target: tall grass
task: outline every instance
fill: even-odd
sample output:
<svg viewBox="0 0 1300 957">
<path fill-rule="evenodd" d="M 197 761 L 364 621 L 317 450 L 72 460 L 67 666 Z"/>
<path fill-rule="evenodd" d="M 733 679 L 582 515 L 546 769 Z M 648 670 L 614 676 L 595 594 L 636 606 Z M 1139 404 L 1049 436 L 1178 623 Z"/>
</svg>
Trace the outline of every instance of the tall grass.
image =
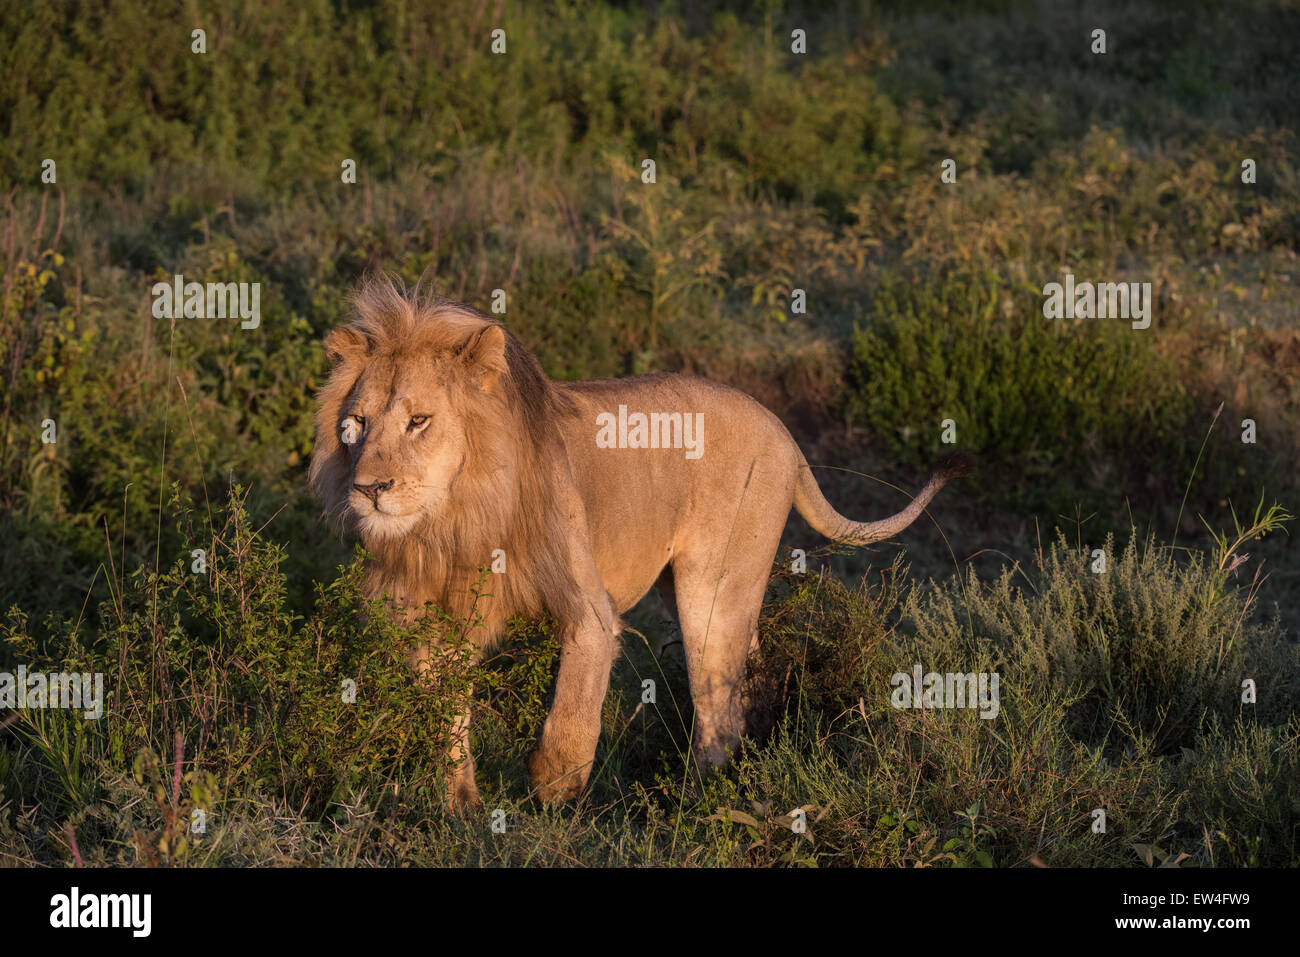
<svg viewBox="0 0 1300 957">
<path fill-rule="evenodd" d="M 754 734 L 730 770 L 686 776 L 691 713 L 679 648 L 654 649 L 633 632 L 615 676 L 590 789 L 570 811 L 532 807 L 521 758 L 541 726 L 558 650 L 547 628 L 519 623 L 505 652 L 473 668 L 455 638 L 465 627 L 437 616 L 401 629 L 358 595 L 358 562 L 343 567 L 304 619 L 287 608 L 280 546 L 249 526 L 238 489 L 220 514 L 205 575 L 181 558 L 170 570 L 120 577 L 94 635 L 61 621 L 58 642 L 40 642 L 19 609 L 11 610 L 4 631 L 2 666 L 104 672 L 110 689 L 105 717 L 92 722 L 56 709 L 15 711 L 0 770 L 0 853 L 10 864 L 70 861 L 73 839 L 84 862 L 191 866 L 313 860 L 337 863 L 595 863 L 987 866 L 1140 864 L 1131 844 L 1171 847 L 1202 864 L 1296 864 L 1295 803 L 1284 784 L 1300 759 L 1298 652 L 1258 610 L 1251 592 L 1224 587 L 1212 563 L 1134 538 L 1121 549 L 1100 542 L 1111 563 L 1098 574 L 1091 549 L 1057 542 L 1029 569 L 1014 568 L 986 583 L 972 574 L 923 587 L 898 563 L 852 588 L 829 574 L 776 576 L 760 625 L 764 651 L 750 671 Z M 996 721 L 967 710 L 898 710 L 890 705 L 891 675 L 917 664 L 934 671 L 997 672 L 1002 692 Z M 466 821 L 447 816 L 442 804 L 445 743 L 456 703 L 473 682 L 480 688 L 475 744 L 488 812 Z M 413 642 L 432 639 L 446 649 L 433 684 L 417 684 L 403 664 Z M 1254 769 L 1249 789 L 1224 788 L 1221 775 L 1238 775 Z M 644 676 L 663 686 L 653 706 L 640 701 Z M 209 830 L 197 835 L 187 825 L 195 808 L 206 813 Z M 1241 681 L 1257 682 L 1258 704 L 1242 704 Z M 489 811 L 505 811 L 506 834 L 492 832 Z M 1106 834 L 1090 831 L 1095 808 L 1107 812 Z M 811 823 L 803 833 L 792 828 L 796 809 Z"/>
<path fill-rule="evenodd" d="M 3 20 L 0 246 L 0 580 L 6 619 L 0 666 L 103 669 L 113 693 L 111 717 L 89 724 L 57 712 L 0 714 L 0 854 L 6 862 L 331 863 L 1144 864 L 1131 842 L 1192 854 L 1197 863 L 1295 863 L 1295 657 L 1300 561 L 1276 527 L 1294 505 L 1300 341 L 1294 331 L 1297 228 L 1295 10 L 1274 3 L 1090 5 L 952 2 L 941 7 L 768 4 L 753 15 L 708 2 L 655 11 L 595 3 L 549 8 L 383 2 L 359 10 L 269 1 L 204 16 L 209 54 L 191 54 L 190 22 L 162 3 L 51 3 Z M 592 791 L 575 810 L 529 809 L 520 758 L 543 716 L 556 650 L 547 622 L 518 622 L 513 644 L 483 670 L 449 661 L 444 689 L 417 687 L 400 663 L 419 636 L 369 613 L 355 592 L 355 558 L 323 522 L 305 487 L 313 394 L 326 370 L 318 339 L 345 316 L 347 290 L 373 266 L 435 277 L 442 292 L 485 307 L 494 288 L 508 291 L 507 323 L 560 380 L 679 369 L 745 387 L 782 415 L 817 465 L 833 502 L 880 509 L 853 472 L 881 473 L 908 488 L 939 451 L 939 421 L 954 418 L 960 445 L 982 452 L 986 471 L 939 502 L 955 554 L 982 558 L 930 588 L 914 569 L 950 568 L 949 547 L 909 530 L 911 571 L 885 557 L 886 573 L 775 581 L 754 678 L 759 738 L 726 775 L 686 777 L 690 700 L 671 628 L 642 608 L 617 671 Z M 485 794 L 508 814 L 506 835 L 441 815 L 439 753 L 447 703 L 472 682 L 480 690 L 477 747 Z M 1003 719 L 887 709 L 888 674 L 913 663 L 1007 669 Z M 1152 281 L 1157 315 L 1149 335 L 1096 323 L 1067 328 L 1040 321 L 1041 287 L 1067 270 L 1088 279 Z M 148 287 L 179 272 L 191 280 L 261 282 L 261 327 L 151 317 Z M 1109 17 L 1113 52 L 1095 59 L 1078 39 Z M 184 833 L 189 811 L 214 808 L 207 837 Z M 658 708 L 638 707 L 643 677 L 662 683 Z M 1068 514 L 1069 544 L 1037 545 Z M 793 28 L 808 30 L 809 55 L 788 53 Z M 510 53 L 494 57 L 486 37 L 506 28 Z M 1111 810 L 1106 836 L 1087 828 L 1094 808 Z M 809 837 L 789 829 L 793 808 L 808 808 Z M 342 159 L 358 161 L 358 183 L 341 183 Z M 1246 677 L 1260 688 L 1257 705 L 1239 703 Z M 57 160 L 57 183 L 39 182 L 43 159 Z M 957 184 L 938 178 L 947 157 L 958 161 Z M 1246 157 L 1258 161 L 1257 183 L 1240 182 Z M 640 182 L 644 159 L 656 160 L 657 183 Z"/>
</svg>

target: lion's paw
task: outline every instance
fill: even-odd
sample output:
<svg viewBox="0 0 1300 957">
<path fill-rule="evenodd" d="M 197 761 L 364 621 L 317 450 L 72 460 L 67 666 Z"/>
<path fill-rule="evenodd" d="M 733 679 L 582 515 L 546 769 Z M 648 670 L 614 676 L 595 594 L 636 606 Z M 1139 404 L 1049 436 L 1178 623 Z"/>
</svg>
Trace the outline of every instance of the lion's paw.
<svg viewBox="0 0 1300 957">
<path fill-rule="evenodd" d="M 580 793 L 585 784 L 589 765 L 580 765 L 574 762 L 568 762 L 540 748 L 530 755 L 527 761 L 534 799 L 542 803 L 560 803 L 571 800 Z"/>
<path fill-rule="evenodd" d="M 476 783 L 472 777 L 457 777 L 449 784 L 447 794 L 447 803 L 449 808 L 453 813 L 464 815 L 480 810 L 482 806 L 482 802 Z"/>
</svg>

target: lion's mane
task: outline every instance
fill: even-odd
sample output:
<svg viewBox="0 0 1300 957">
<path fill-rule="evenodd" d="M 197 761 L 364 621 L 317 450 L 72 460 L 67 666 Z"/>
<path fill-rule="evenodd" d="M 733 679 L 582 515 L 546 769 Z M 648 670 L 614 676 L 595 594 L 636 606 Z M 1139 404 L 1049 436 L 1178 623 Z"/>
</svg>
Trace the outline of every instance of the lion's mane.
<svg viewBox="0 0 1300 957">
<path fill-rule="evenodd" d="M 421 519 L 407 534 L 366 544 L 371 554 L 364 585 L 369 597 L 392 596 L 413 613 L 428 600 L 460 619 L 482 614 L 490 635 L 514 614 L 539 615 L 547 611 L 563 622 L 577 620 L 576 589 L 565 550 L 564 515 L 556 496 L 557 482 L 569 466 L 556 419 L 568 399 L 559 394 L 531 354 L 507 331 L 504 369 L 489 393 L 465 380 L 446 383 L 469 444 L 465 463 L 441 512 Z M 309 480 L 330 514 L 348 528 L 356 528 L 347 501 L 353 478 L 350 457 L 338 434 L 341 408 L 370 362 L 380 356 L 433 368 L 435 356 L 460 354 L 494 320 L 470 308 L 439 297 L 423 296 L 419 286 L 407 292 L 385 277 L 366 282 L 354 297 L 356 317 L 325 339 L 333 370 L 317 396 L 316 439 Z M 476 602 L 471 590 L 497 549 L 505 550 L 507 573 L 488 575 L 481 592 L 491 600 Z"/>
</svg>

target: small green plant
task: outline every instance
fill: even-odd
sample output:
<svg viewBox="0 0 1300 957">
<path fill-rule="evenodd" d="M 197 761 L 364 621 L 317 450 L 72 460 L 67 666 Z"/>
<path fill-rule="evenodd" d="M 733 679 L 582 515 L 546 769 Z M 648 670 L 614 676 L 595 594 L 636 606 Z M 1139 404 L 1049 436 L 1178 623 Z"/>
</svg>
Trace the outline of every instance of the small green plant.
<svg viewBox="0 0 1300 957">
<path fill-rule="evenodd" d="M 136 783 L 148 789 L 152 796 L 156 813 L 162 822 L 153 831 L 135 830 L 134 837 L 140 863 L 146 866 L 185 866 L 195 845 L 203 840 L 200 830 L 195 827 L 197 821 L 204 821 L 202 831 L 206 831 L 206 819 L 210 813 L 214 818 L 220 803 L 216 776 L 210 772 L 195 770 L 183 771 L 184 738 L 178 730 L 174 739 L 174 758 L 170 766 L 148 748 L 142 748 L 133 761 L 132 772 Z"/>
<path fill-rule="evenodd" d="M 654 184 L 642 184 L 639 172 L 618 157 L 610 159 L 616 179 L 624 186 L 623 203 L 631 211 L 635 224 L 624 219 L 621 210 L 618 218 L 607 218 L 606 227 L 616 239 L 630 243 L 643 263 L 635 272 L 637 286 L 648 298 L 648 317 L 640 339 L 647 346 L 634 373 L 648 372 L 660 343 L 660 328 L 667 318 L 680 312 L 680 302 L 688 291 L 697 287 L 716 287 L 720 279 L 721 254 L 711 222 L 700 223 L 698 210 L 691 216 L 683 205 L 675 177 L 660 174 Z M 611 254 L 609 264 L 616 279 L 621 279 L 626 258 Z"/>
<path fill-rule="evenodd" d="M 1213 592 L 1217 595 L 1223 594 L 1229 577 L 1251 556 L 1238 550 L 1242 545 L 1252 540 L 1258 541 L 1271 532 L 1286 531 L 1286 525 L 1295 517 L 1275 502 L 1265 510 L 1263 492 L 1250 520 L 1244 526 L 1230 505 L 1233 532 L 1221 532 L 1216 530 L 1201 516 L 1201 520 L 1214 542 L 1212 557 L 1215 575 Z"/>
<path fill-rule="evenodd" d="M 956 815 L 964 820 L 961 836 L 950 838 L 942 847 L 944 853 L 950 855 L 954 866 L 959 868 L 974 866 L 985 868 L 993 867 L 993 858 L 988 851 L 978 846 L 981 842 L 994 838 L 997 834 L 991 826 L 978 823 L 980 806 L 978 802 Z"/>
</svg>

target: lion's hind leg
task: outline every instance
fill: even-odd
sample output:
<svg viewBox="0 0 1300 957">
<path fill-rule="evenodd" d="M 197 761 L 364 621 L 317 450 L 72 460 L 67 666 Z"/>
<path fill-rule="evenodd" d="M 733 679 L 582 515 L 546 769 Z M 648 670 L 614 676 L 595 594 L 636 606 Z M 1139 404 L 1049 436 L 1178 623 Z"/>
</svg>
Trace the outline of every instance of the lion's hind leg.
<svg viewBox="0 0 1300 957">
<path fill-rule="evenodd" d="M 746 662 L 757 646 L 757 623 L 768 578 L 771 551 L 756 547 L 728 562 L 724 573 L 721 562 L 691 563 L 680 558 L 675 562 L 676 602 L 682 632 L 695 715 L 693 738 L 698 761 L 715 765 L 724 764 L 736 750 L 745 731 L 746 702 L 743 695 Z"/>
</svg>

